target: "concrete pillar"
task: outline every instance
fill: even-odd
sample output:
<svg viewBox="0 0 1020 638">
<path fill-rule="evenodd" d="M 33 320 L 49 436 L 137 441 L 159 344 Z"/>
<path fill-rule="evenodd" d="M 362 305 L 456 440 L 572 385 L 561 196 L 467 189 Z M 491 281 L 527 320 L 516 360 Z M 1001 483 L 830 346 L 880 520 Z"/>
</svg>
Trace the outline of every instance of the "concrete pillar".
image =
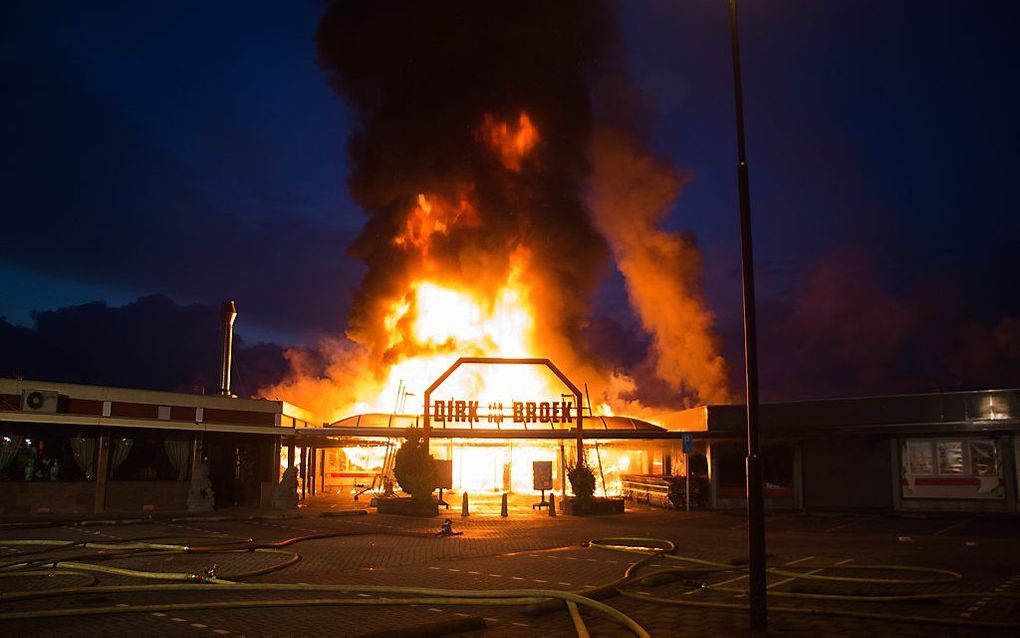
<svg viewBox="0 0 1020 638">
<path fill-rule="evenodd" d="M 1003 482 L 1005 486 L 1005 495 L 1007 503 L 1007 510 L 1015 513 L 1018 509 L 1017 497 L 1018 491 L 1017 479 L 1018 479 L 1015 436 L 1002 436 L 997 442 L 1002 455 L 1002 462 Z"/>
<path fill-rule="evenodd" d="M 97 447 L 97 460 L 95 482 L 95 491 L 94 512 L 101 512 L 105 510 L 107 483 L 107 477 L 109 470 L 109 456 L 110 438 L 108 428 L 100 428 L 99 440 Z"/>
<path fill-rule="evenodd" d="M 325 448 L 320 451 L 319 468 L 319 488 L 321 492 L 325 487 L 325 475 L 326 459 L 327 449 Z"/>
<path fill-rule="evenodd" d="M 196 476 L 197 468 L 202 462 L 203 451 L 202 446 L 202 434 L 197 431 L 194 435 L 191 459 L 191 475 L 192 480 Z"/>
<path fill-rule="evenodd" d="M 310 451 L 310 465 L 311 493 L 313 496 L 317 494 L 318 488 L 318 482 L 317 478 L 318 474 L 318 448 L 312 447 Z"/>
<path fill-rule="evenodd" d="M 272 468 L 270 473 L 270 477 L 274 485 L 279 484 L 280 480 L 280 457 L 282 445 L 282 437 L 275 437 L 273 449 Z"/>
<path fill-rule="evenodd" d="M 889 439 L 890 453 L 890 464 L 891 472 L 890 476 L 892 495 L 893 510 L 897 511 L 902 509 L 902 488 L 901 484 L 902 476 L 902 461 L 900 457 L 900 439 L 893 437 Z"/>
<path fill-rule="evenodd" d="M 793 482 L 795 505 L 798 509 L 805 510 L 805 504 L 803 480 L 803 447 L 800 441 L 793 442 L 794 447 L 793 468 Z"/>
<path fill-rule="evenodd" d="M 714 444 L 711 443 L 706 446 L 706 451 L 708 464 L 709 498 L 709 505 L 711 509 L 718 509 L 718 479 L 717 460 L 713 452 Z"/>
<path fill-rule="evenodd" d="M 304 500 L 306 496 L 307 476 L 307 457 L 308 447 L 301 447 L 300 450 L 301 460 L 300 458 L 299 476 L 301 480 L 301 499 Z"/>
</svg>

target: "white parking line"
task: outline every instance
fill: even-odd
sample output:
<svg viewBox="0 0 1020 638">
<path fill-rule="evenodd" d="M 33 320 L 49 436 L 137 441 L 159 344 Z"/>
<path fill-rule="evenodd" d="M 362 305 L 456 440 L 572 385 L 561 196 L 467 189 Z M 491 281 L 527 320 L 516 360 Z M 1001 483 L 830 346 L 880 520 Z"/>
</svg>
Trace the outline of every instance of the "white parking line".
<svg viewBox="0 0 1020 638">
<path fill-rule="evenodd" d="M 749 574 L 745 574 L 717 583 L 709 583 L 709 587 L 714 587 L 733 583 L 748 578 Z M 787 566 L 793 565 L 813 559 L 815 556 L 810 556 L 792 561 L 785 564 Z M 705 590 L 701 589 L 695 589 L 682 594 L 685 595 L 692 595 Z"/>
<path fill-rule="evenodd" d="M 843 565 L 853 561 L 855 559 L 851 558 L 837 562 L 831 566 L 819 568 L 805 573 L 806 575 L 810 575 L 818 573 L 830 567 L 835 567 Z M 767 586 L 767 588 L 773 588 L 787 583 L 797 579 L 797 577 L 790 577 L 784 580 L 778 581 Z"/>
</svg>

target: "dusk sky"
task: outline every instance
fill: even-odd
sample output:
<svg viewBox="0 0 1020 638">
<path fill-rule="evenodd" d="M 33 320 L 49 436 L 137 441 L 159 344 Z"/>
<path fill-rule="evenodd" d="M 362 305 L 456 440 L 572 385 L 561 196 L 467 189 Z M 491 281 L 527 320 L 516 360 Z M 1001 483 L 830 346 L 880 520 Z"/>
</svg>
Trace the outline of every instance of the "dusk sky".
<svg viewBox="0 0 1020 638">
<path fill-rule="evenodd" d="M 346 252 L 365 219 L 348 194 L 346 147 L 352 115 L 317 66 L 314 33 L 326 6 L 317 2 L 37 2 L 5 2 L 0 10 L 0 57 L 5 81 L 0 268 L 0 333 L 23 340 L 34 328 L 33 313 L 100 301 L 99 315 L 151 294 L 165 295 L 181 306 L 215 306 L 226 297 L 238 300 L 238 332 L 248 341 L 314 347 L 321 337 L 341 335 L 364 267 Z M 1017 115 L 1020 5 L 1015 2 L 799 1 L 755 0 L 741 3 L 741 29 L 751 193 L 762 337 L 762 387 L 767 399 L 998 386 L 1020 383 L 1020 298 L 1017 294 L 1020 119 Z M 646 94 L 645 137 L 689 177 L 667 227 L 692 232 L 704 255 L 704 291 L 732 368 L 741 366 L 739 249 L 732 84 L 725 0 L 636 0 L 615 4 L 632 81 Z M 618 277 L 609 276 L 599 293 L 591 318 L 617 327 L 626 337 L 612 347 L 642 346 Z M 30 369 L 63 381 L 58 354 Z M 0 374 L 17 373 L 22 364 L 5 364 L 0 352 Z M 111 328 L 108 349 L 124 348 Z"/>
</svg>

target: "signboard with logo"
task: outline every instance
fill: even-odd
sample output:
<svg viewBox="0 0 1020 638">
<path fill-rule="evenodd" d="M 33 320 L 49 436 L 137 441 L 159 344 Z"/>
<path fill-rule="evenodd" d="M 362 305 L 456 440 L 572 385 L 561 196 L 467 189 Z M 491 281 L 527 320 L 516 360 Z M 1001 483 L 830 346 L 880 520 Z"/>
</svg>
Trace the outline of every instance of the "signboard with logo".
<svg viewBox="0 0 1020 638">
<path fill-rule="evenodd" d="M 435 460 L 436 478 L 436 488 L 447 489 L 452 489 L 453 475 L 452 466 L 453 460 Z"/>
<path fill-rule="evenodd" d="M 526 424 L 546 423 L 557 424 L 574 423 L 576 411 L 572 400 L 527 401 L 493 402 L 484 405 L 478 400 L 449 399 L 430 401 L 428 413 L 434 423 L 478 423 L 482 421 L 498 424 L 507 421 Z"/>
<path fill-rule="evenodd" d="M 553 486 L 552 469 L 552 461 L 533 461 L 533 490 L 551 490 Z"/>
</svg>

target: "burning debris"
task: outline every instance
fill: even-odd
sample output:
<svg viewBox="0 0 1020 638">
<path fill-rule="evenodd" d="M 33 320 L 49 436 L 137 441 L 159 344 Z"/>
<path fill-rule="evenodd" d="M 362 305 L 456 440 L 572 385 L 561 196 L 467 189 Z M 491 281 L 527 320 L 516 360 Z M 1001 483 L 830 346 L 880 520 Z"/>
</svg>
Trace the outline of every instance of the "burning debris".
<svg viewBox="0 0 1020 638">
<path fill-rule="evenodd" d="M 700 298 L 700 258 L 694 243 L 656 228 L 680 190 L 675 170 L 651 158 L 632 138 L 627 147 L 605 143 L 593 117 L 593 81 L 614 53 L 615 25 L 605 3 L 578 1 L 557 3 L 399 3 L 399 9 L 358 2 L 334 2 L 316 31 L 320 66 L 353 113 L 355 128 L 348 145 L 351 195 L 368 215 L 363 231 L 350 250 L 367 264 L 343 342 L 327 344 L 329 358 L 324 375 L 298 353 L 292 353 L 293 377 L 270 392 L 337 416 L 355 411 L 391 411 L 403 388 L 424 388 L 458 356 L 548 357 L 611 400 L 636 389 L 626 375 L 609 371 L 591 355 L 582 337 L 592 296 L 606 273 L 611 252 L 626 279 L 631 302 L 654 341 L 655 372 L 690 400 L 721 400 L 729 397 L 725 367 L 712 336 L 712 318 Z M 543 395 L 560 392 L 557 383 L 530 370 L 470 371 L 451 381 L 485 402 L 487 388 L 509 385 Z"/>
</svg>

